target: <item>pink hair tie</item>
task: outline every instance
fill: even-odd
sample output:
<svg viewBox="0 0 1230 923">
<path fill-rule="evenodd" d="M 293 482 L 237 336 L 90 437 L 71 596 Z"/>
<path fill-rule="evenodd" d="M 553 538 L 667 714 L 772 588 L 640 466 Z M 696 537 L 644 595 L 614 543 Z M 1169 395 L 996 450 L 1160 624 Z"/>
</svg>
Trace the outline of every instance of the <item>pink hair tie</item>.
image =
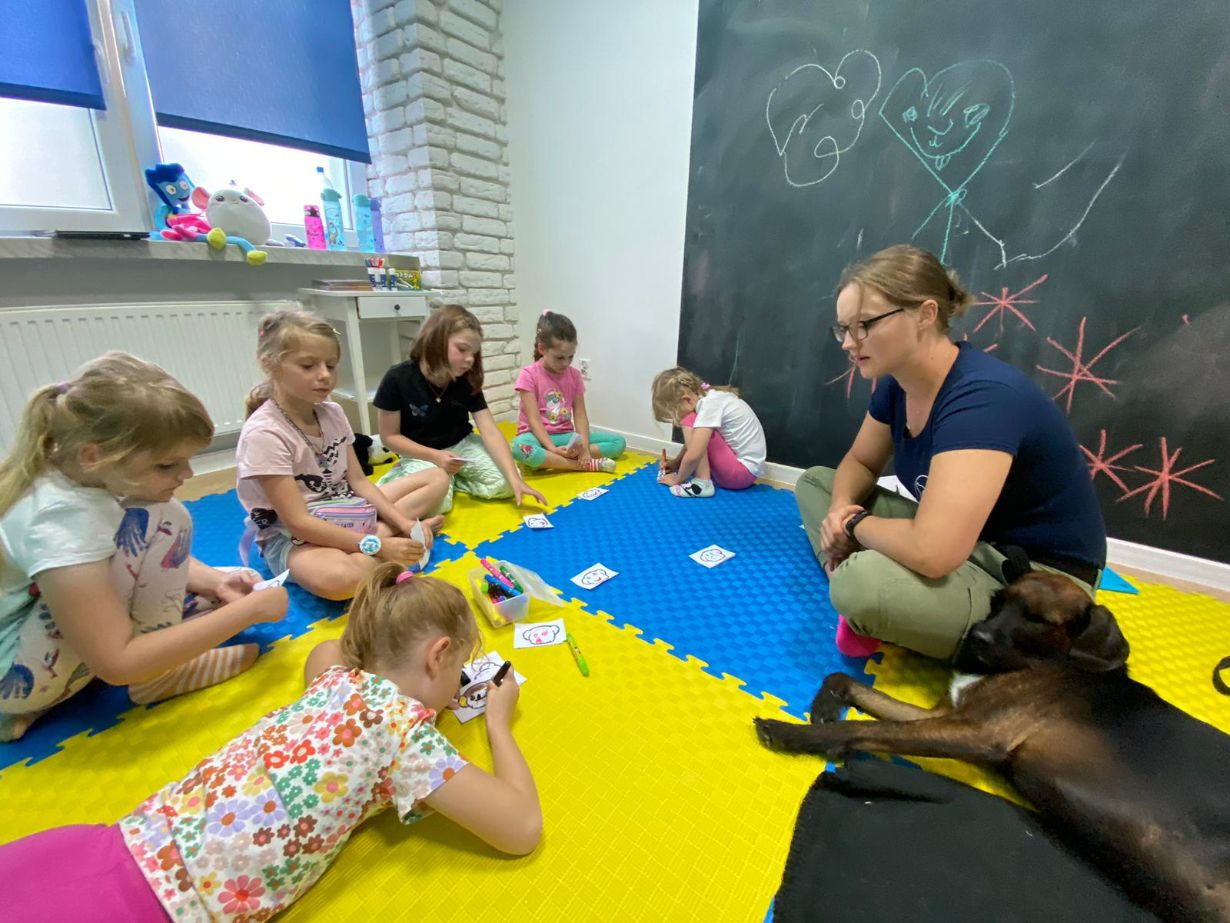
<svg viewBox="0 0 1230 923">
<path fill-rule="evenodd" d="M 416 572 L 407 569 L 398 575 L 395 581 L 395 584 L 400 584 L 404 581 L 412 578 L 416 576 Z"/>
<path fill-rule="evenodd" d="M 711 386 L 708 382 L 702 382 L 701 387 L 702 391 L 706 391 L 710 390 Z"/>
</svg>

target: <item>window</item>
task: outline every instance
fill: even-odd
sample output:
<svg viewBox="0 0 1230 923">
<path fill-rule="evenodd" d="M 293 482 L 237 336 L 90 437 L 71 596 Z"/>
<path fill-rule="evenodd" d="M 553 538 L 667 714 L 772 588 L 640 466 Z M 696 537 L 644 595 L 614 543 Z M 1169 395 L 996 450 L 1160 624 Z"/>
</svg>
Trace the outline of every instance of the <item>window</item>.
<svg viewBox="0 0 1230 923">
<path fill-rule="evenodd" d="M 363 164 L 279 145 L 157 125 L 133 0 L 85 0 L 105 106 L 105 110 L 0 97 L 0 231 L 79 230 L 129 230 L 151 228 L 154 199 L 144 181 L 144 169 L 158 162 L 179 162 L 194 183 L 210 190 L 232 183 L 252 189 L 262 198 L 277 240 L 290 233 L 303 238 L 303 206 L 319 203 L 320 180 L 315 168 L 322 165 L 342 198 L 348 245 L 354 245 L 351 197 L 366 187 Z M 339 15 L 349 22 L 348 5 L 331 0 L 328 15 L 333 17 L 330 42 L 353 40 L 339 28 Z M 183 61 L 204 94 L 215 90 L 197 55 L 191 54 Z M 261 8 L 272 16 L 301 15 L 301 9 L 271 0 Z M 309 46 L 299 54 L 311 55 Z M 354 98 L 358 101 L 356 75 Z"/>
<path fill-rule="evenodd" d="M 274 226 L 275 238 L 290 233 L 303 238 L 304 205 L 319 204 L 320 181 L 316 168 L 323 165 L 333 185 L 342 195 L 343 217 L 346 230 L 353 233 L 351 198 L 354 193 L 366 189 L 362 165 L 341 159 L 275 145 L 174 128 L 158 127 L 158 134 L 163 162 L 180 162 L 192 182 L 211 191 L 234 182 L 239 188 L 249 187 L 264 200 L 264 212 Z M 346 240 L 351 247 L 356 245 L 349 232 Z"/>
</svg>

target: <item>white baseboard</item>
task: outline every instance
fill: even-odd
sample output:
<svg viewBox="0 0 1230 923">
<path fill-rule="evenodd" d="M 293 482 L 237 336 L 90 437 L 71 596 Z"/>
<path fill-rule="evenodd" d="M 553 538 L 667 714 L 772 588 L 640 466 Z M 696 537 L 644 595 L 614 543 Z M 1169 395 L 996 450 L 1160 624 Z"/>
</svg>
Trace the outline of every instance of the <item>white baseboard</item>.
<svg viewBox="0 0 1230 923">
<path fill-rule="evenodd" d="M 1230 591 L 1230 564 L 1200 558 L 1164 549 L 1147 546 L 1120 539 L 1108 538 L 1108 560 L 1112 567 L 1116 565 L 1146 571 L 1160 577 L 1183 581 L 1222 591 Z M 624 437 L 629 447 L 657 455 L 665 448 L 670 455 L 680 449 L 680 444 L 652 436 L 607 429 Z M 792 488 L 804 471 L 800 468 L 767 462 L 761 478 Z M 879 479 L 880 486 L 906 496 L 910 496 L 893 475 Z"/>
</svg>

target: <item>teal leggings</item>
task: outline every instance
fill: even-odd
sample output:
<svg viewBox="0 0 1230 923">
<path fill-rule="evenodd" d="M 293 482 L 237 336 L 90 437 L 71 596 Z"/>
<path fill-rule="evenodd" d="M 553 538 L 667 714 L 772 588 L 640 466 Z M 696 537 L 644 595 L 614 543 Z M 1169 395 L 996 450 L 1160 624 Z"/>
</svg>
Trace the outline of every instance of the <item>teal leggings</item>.
<svg viewBox="0 0 1230 923">
<path fill-rule="evenodd" d="M 528 431 L 519 435 L 512 440 L 512 452 L 514 460 L 527 468 L 536 469 L 542 466 L 548 453 L 532 432 Z M 624 438 L 615 434 L 591 429 L 590 436 L 590 444 L 598 448 L 598 455 L 607 458 L 617 458 L 624 452 L 626 445 Z M 557 446 L 564 447 L 573 436 L 572 432 L 551 435 L 552 442 Z"/>
</svg>

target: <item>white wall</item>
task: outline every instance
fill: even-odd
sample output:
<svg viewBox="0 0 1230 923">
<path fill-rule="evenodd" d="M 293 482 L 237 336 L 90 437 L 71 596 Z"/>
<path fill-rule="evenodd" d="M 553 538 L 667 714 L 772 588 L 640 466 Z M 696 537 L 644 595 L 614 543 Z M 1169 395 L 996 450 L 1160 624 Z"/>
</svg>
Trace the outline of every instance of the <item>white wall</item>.
<svg viewBox="0 0 1230 923">
<path fill-rule="evenodd" d="M 504 5 L 503 17 L 516 281 L 526 362 L 531 356 L 535 320 L 545 307 L 567 314 L 578 325 L 579 355 L 592 360 L 587 403 L 594 425 L 636 434 L 669 438 L 669 428 L 651 420 L 649 387 L 654 374 L 675 363 L 678 337 L 697 21 L 697 0 L 627 0 L 618 4 L 586 0 L 514 0 Z"/>
</svg>

